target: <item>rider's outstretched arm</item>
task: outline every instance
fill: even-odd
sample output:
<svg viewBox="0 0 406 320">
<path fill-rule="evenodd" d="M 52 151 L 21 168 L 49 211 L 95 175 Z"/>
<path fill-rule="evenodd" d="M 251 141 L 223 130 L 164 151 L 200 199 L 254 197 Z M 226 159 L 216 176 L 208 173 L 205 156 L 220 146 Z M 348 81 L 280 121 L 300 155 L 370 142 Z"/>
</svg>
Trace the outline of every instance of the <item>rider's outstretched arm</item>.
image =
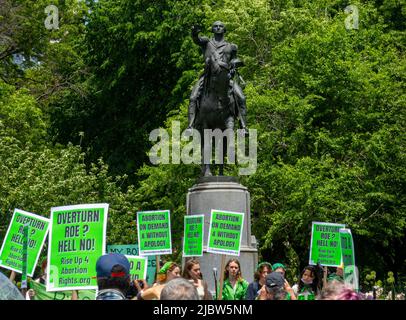
<svg viewBox="0 0 406 320">
<path fill-rule="evenodd" d="M 209 38 L 202 36 L 204 37 L 199 36 L 199 34 L 201 31 L 200 27 L 196 26 L 192 26 L 192 38 L 194 42 L 200 46 L 204 46 L 205 45 L 209 42 Z"/>
</svg>

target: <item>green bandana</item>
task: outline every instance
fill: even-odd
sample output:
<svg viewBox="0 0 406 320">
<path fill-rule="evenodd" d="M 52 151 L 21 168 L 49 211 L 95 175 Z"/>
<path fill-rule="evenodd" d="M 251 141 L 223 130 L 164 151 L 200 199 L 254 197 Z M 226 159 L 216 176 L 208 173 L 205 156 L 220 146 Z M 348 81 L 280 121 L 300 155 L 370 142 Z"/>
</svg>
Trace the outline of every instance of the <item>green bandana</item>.
<svg viewBox="0 0 406 320">
<path fill-rule="evenodd" d="M 258 270 L 263 266 L 266 266 L 270 269 L 272 269 L 272 265 L 268 262 L 261 262 L 263 263 L 259 263 L 257 267 L 257 271 Z"/>
<path fill-rule="evenodd" d="M 274 271 L 279 268 L 281 268 L 286 271 L 286 267 L 281 263 L 276 263 L 272 265 L 272 270 Z"/>
<path fill-rule="evenodd" d="M 158 274 L 166 274 L 166 273 L 173 263 L 174 262 L 168 261 L 168 263 L 167 261 L 159 271 Z"/>
</svg>

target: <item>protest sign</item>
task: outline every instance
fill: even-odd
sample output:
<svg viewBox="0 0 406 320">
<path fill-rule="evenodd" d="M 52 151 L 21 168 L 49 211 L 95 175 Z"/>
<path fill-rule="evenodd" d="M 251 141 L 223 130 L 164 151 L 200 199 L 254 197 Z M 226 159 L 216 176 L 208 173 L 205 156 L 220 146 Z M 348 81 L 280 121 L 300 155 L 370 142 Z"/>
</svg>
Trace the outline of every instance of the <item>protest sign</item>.
<svg viewBox="0 0 406 320">
<path fill-rule="evenodd" d="M 355 253 L 352 234 L 350 229 L 341 228 L 339 231 L 341 247 L 342 257 L 342 263 L 344 267 L 344 279 L 345 283 L 351 285 L 357 291 L 359 287 L 358 282 L 358 271 L 355 264 Z"/>
<path fill-rule="evenodd" d="M 184 226 L 183 249 L 183 257 L 188 257 L 203 256 L 203 251 L 204 229 L 204 215 L 192 215 L 188 216 L 184 216 Z"/>
<path fill-rule="evenodd" d="M 105 241 L 107 224 L 108 204 L 83 204 L 77 205 L 51 208 L 50 234 L 49 238 L 48 255 L 47 280 L 47 291 L 59 291 L 72 290 L 93 289 L 97 288 L 96 271 L 96 263 L 99 257 L 104 254 L 106 245 Z"/>
<path fill-rule="evenodd" d="M 315 265 L 318 263 L 323 266 L 333 266 L 338 267 L 341 263 L 341 246 L 340 242 L 339 229 L 346 226 L 342 224 L 327 223 L 321 222 L 312 222 L 312 228 L 310 249 L 309 264 L 311 265 Z"/>
<path fill-rule="evenodd" d="M 342 261 L 345 267 L 346 266 L 351 265 L 355 265 L 355 256 L 354 252 L 353 241 L 351 231 L 350 229 L 340 228 L 342 229 L 339 229 L 341 243 L 342 257 Z"/>
<path fill-rule="evenodd" d="M 139 254 L 138 245 L 136 244 L 134 245 L 107 245 L 107 253 L 119 253 L 123 254 L 127 256 L 138 256 Z M 145 278 L 148 284 L 152 285 L 155 280 L 156 266 L 155 256 L 148 256 L 146 278 Z"/>
<path fill-rule="evenodd" d="M 48 232 L 49 223 L 49 219 L 19 209 L 15 209 L 0 251 L 0 266 L 19 273 L 22 273 L 23 263 L 24 226 L 28 224 L 27 256 L 27 261 L 26 269 L 28 277 L 32 277 Z"/>
<path fill-rule="evenodd" d="M 141 256 L 168 254 L 172 253 L 171 233 L 170 216 L 170 210 L 164 210 L 162 211 L 151 211 L 137 212 L 137 221 L 138 241 L 140 253 Z"/>
<path fill-rule="evenodd" d="M 29 284 L 30 288 L 34 290 L 35 294 L 32 300 L 72 300 L 72 291 L 63 291 L 47 292 L 45 285 L 35 281 L 31 281 Z M 78 300 L 95 300 L 96 290 L 78 290 Z"/>
<path fill-rule="evenodd" d="M 244 218 L 244 213 L 218 210 L 212 210 L 211 215 L 207 252 L 221 254 L 239 256 Z"/>
<path fill-rule="evenodd" d="M 125 255 L 129 255 L 138 256 L 139 254 L 138 245 L 136 244 L 132 244 L 130 245 L 107 245 L 107 248 L 106 253 L 119 253 Z"/>
<path fill-rule="evenodd" d="M 134 256 L 130 255 L 126 255 L 126 256 L 130 263 L 130 275 L 132 280 L 141 279 L 146 279 L 148 258 L 146 257 Z"/>
</svg>

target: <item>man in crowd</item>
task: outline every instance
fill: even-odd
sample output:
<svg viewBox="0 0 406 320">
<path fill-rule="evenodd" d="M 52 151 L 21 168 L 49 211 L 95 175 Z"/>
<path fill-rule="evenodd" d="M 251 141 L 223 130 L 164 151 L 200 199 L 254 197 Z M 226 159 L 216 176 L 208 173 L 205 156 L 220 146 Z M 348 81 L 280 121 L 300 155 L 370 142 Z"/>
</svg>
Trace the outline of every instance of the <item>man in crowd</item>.
<svg viewBox="0 0 406 320">
<path fill-rule="evenodd" d="M 168 282 L 163 289 L 160 296 L 160 300 L 199 300 L 198 292 L 197 292 L 196 288 L 192 283 L 187 280 L 183 278 L 177 278 Z"/>
<path fill-rule="evenodd" d="M 95 300 L 126 300 L 126 294 L 130 287 L 130 277 L 129 272 L 130 268 L 130 264 L 128 260 L 124 255 L 116 253 L 112 253 L 101 256 L 96 263 L 97 280 L 99 292 Z"/>
<path fill-rule="evenodd" d="M 296 300 L 296 296 L 294 294 L 293 290 L 287 281 L 283 277 L 282 273 L 274 271 L 266 276 L 266 280 L 265 284 L 261 289 L 257 300 Z"/>
</svg>

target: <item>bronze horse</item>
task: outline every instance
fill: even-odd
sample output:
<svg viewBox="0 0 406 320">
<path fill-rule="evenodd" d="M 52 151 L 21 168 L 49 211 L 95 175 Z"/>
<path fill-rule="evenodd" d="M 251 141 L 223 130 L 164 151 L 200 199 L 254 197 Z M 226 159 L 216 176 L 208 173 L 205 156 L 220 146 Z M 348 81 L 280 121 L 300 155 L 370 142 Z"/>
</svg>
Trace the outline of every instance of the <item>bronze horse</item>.
<svg viewBox="0 0 406 320">
<path fill-rule="evenodd" d="M 199 37 L 200 28 L 196 26 L 192 26 L 192 35 L 193 41 L 201 47 L 205 61 L 205 69 L 204 73 L 192 90 L 188 112 L 189 118 L 189 129 L 194 128 L 199 131 L 201 139 L 202 161 L 202 176 L 212 176 L 210 168 L 211 160 L 211 154 L 212 138 L 205 135 L 205 129 L 212 131 L 217 129 L 216 136 L 217 143 L 221 137 L 223 140 L 223 150 L 216 150 L 217 153 L 222 151 L 222 159 L 220 159 L 220 169 L 219 174 L 223 176 L 224 160 L 224 155 L 235 146 L 229 143 L 231 141 L 222 135 L 224 134 L 229 137 L 233 133 L 235 120 L 237 116 L 241 123 L 242 128 L 247 132 L 245 121 L 246 108 L 245 103 L 245 98 L 238 83 L 231 81 L 237 71 L 238 67 L 243 65 L 241 61 L 237 58 L 237 45 L 224 41 L 225 25 L 220 21 L 215 21 L 212 26 L 213 38 Z"/>
<path fill-rule="evenodd" d="M 212 60 L 206 66 L 206 76 L 203 81 L 202 88 L 202 93 L 197 102 L 198 111 L 196 115 L 195 124 L 195 128 L 199 131 L 201 139 L 202 161 L 202 176 L 211 176 L 210 163 L 204 162 L 204 155 L 210 153 L 208 144 L 214 141 L 206 141 L 204 130 L 208 129 L 212 130 L 219 129 L 222 131 L 229 129 L 233 131 L 236 117 L 236 102 L 230 82 L 230 70 L 224 67 L 216 65 Z M 224 157 L 229 147 L 234 147 L 227 144 L 230 142 L 225 136 L 223 139 L 223 152 L 219 171 L 219 175 L 223 175 L 224 165 Z"/>
</svg>

